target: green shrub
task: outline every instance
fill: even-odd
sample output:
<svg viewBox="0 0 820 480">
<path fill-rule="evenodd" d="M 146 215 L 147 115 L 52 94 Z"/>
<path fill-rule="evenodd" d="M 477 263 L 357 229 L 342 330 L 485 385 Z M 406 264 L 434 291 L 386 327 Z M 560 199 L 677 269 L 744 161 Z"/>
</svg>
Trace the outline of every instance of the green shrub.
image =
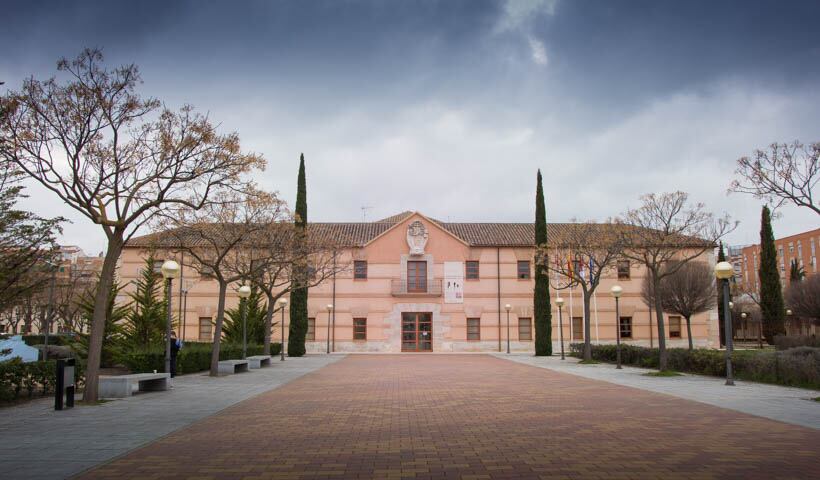
<svg viewBox="0 0 820 480">
<path fill-rule="evenodd" d="M 43 361 L 24 363 L 18 357 L 4 362 L 0 362 L 0 401 L 10 401 L 18 398 L 23 391 L 31 398 L 36 392 L 45 395 L 53 391 L 56 379 L 56 361 Z M 75 370 L 75 381 L 78 387 L 84 380 L 84 365 L 78 361 Z"/>
<path fill-rule="evenodd" d="M 745 380 L 816 389 L 820 389 L 820 348 L 806 347 L 799 347 L 778 351 L 742 350 L 732 352 L 733 371 L 735 378 Z M 725 376 L 725 351 L 708 349 L 696 349 L 691 351 L 687 349 L 673 348 L 668 350 L 668 368 L 672 370 L 712 376 Z M 621 345 L 622 364 L 648 368 L 658 368 L 659 350 L 630 345 Z M 616 345 L 592 345 L 592 359 L 613 363 L 616 361 Z M 583 344 L 571 344 L 570 355 L 581 358 Z"/>
<path fill-rule="evenodd" d="M 177 357 L 177 374 L 194 373 L 209 370 L 211 357 L 211 343 L 185 342 Z M 164 371 L 165 357 L 165 351 L 161 347 L 142 350 L 135 350 L 122 355 L 120 359 L 121 363 L 134 373 L 157 371 L 160 372 Z M 220 360 L 238 359 L 242 358 L 242 344 L 220 344 Z M 249 344 L 247 348 L 247 356 L 262 355 L 263 345 Z M 280 343 L 271 343 L 271 355 L 277 355 L 280 351 Z"/>
<path fill-rule="evenodd" d="M 814 336 L 790 336 L 778 335 L 774 337 L 774 344 L 777 350 L 784 350 L 797 347 L 805 346 L 817 348 L 820 348 L 820 337 Z"/>
</svg>

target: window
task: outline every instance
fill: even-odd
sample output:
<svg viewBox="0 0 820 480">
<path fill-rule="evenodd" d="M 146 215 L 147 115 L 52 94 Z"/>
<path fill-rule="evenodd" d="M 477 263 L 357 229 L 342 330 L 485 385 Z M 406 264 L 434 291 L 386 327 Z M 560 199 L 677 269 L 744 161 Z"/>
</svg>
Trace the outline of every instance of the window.
<svg viewBox="0 0 820 480">
<path fill-rule="evenodd" d="M 480 340 L 480 318 L 467 318 L 467 340 L 477 341 Z"/>
<path fill-rule="evenodd" d="M 210 317 L 199 317 L 199 341 L 205 342 L 209 342 L 213 341 L 212 334 L 212 322 Z"/>
<path fill-rule="evenodd" d="M 354 279 L 367 279 L 367 261 L 356 260 L 354 263 Z"/>
<path fill-rule="evenodd" d="M 353 340 L 367 340 L 367 318 L 353 318 Z"/>
<path fill-rule="evenodd" d="M 407 292 L 427 292 L 427 261 L 407 261 Z"/>
<path fill-rule="evenodd" d="M 532 340 L 532 329 L 531 318 L 518 318 L 518 323 L 519 341 L 528 341 Z"/>
<path fill-rule="evenodd" d="M 681 338 L 681 316 L 669 316 L 669 338 Z"/>
<path fill-rule="evenodd" d="M 517 261 L 517 279 L 530 279 L 530 261 Z"/>
<path fill-rule="evenodd" d="M 572 317 L 572 329 L 571 336 L 572 340 L 583 340 L 583 317 Z"/>
<path fill-rule="evenodd" d="M 466 279 L 479 279 L 479 261 L 466 261 Z"/>
<path fill-rule="evenodd" d="M 308 318 L 306 337 L 307 342 L 308 341 L 315 341 L 315 318 Z"/>
<path fill-rule="evenodd" d="M 154 274 L 161 274 L 161 268 L 164 262 L 163 260 L 154 260 L 152 265 L 152 269 Z"/>
<path fill-rule="evenodd" d="M 627 280 L 631 279 L 630 264 L 629 260 L 621 260 L 617 262 L 617 275 L 619 280 Z"/>
<path fill-rule="evenodd" d="M 632 338 L 632 317 L 620 317 L 620 338 Z"/>
</svg>

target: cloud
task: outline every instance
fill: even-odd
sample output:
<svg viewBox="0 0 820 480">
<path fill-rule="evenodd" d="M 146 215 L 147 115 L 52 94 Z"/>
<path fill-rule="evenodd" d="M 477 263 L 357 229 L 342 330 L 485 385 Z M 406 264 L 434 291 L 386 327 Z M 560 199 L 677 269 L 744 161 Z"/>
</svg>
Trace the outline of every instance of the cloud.
<svg viewBox="0 0 820 480">
<path fill-rule="evenodd" d="M 545 47 L 543 42 L 532 36 L 529 36 L 529 43 L 532 55 L 532 58 L 535 63 L 542 66 L 546 66 L 548 62 L 548 59 Z"/>
<path fill-rule="evenodd" d="M 558 0 L 506 0 L 503 6 L 502 14 L 499 19 L 495 27 L 495 32 L 500 33 L 517 30 L 531 22 L 537 15 L 554 15 Z"/>
</svg>

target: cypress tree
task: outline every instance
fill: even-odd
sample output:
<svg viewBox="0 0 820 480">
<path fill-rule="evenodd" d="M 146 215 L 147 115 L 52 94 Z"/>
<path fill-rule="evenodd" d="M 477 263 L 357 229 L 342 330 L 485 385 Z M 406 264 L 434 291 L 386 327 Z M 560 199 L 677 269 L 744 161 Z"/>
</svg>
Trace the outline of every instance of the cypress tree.
<svg viewBox="0 0 820 480">
<path fill-rule="evenodd" d="M 287 355 L 297 357 L 306 354 L 305 343 L 307 328 L 307 312 L 308 294 L 307 287 L 303 286 L 308 274 L 308 266 L 303 264 L 295 264 L 292 269 L 292 283 L 290 307 L 290 322 Z M 306 236 L 307 218 L 306 185 L 304 157 L 303 153 L 300 157 L 298 177 L 297 195 L 295 209 L 295 224 L 297 235 Z"/>
<path fill-rule="evenodd" d="M 767 342 L 771 344 L 775 335 L 785 334 L 784 321 L 785 310 L 777 263 L 777 255 L 771 223 L 771 218 L 769 208 L 765 205 L 762 211 L 761 228 L 760 232 L 761 244 L 759 273 L 760 283 L 760 307 L 763 325 L 763 334 Z"/>
<path fill-rule="evenodd" d="M 724 315 L 724 309 L 723 286 L 722 282 L 718 280 L 717 284 L 718 314 L 719 318 L 718 320 L 719 328 L 720 344 L 721 346 L 726 344 L 726 337 Z M 722 242 L 719 243 L 718 263 L 721 262 L 726 261 L 726 259 Z"/>
<path fill-rule="evenodd" d="M 548 356 L 552 354 L 551 325 L 551 309 L 549 293 L 549 282 L 546 267 L 536 264 L 535 275 L 534 298 L 535 333 L 535 356 Z M 535 213 L 535 240 L 536 248 L 546 248 L 547 242 L 547 230 L 544 195 L 542 185 L 542 177 L 539 169 L 537 173 L 537 184 Z"/>
</svg>

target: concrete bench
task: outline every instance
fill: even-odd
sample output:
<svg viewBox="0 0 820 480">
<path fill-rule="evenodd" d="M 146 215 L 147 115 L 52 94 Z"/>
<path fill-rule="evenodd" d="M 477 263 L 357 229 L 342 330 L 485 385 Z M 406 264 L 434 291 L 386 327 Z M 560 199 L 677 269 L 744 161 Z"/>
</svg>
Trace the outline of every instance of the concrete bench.
<svg viewBox="0 0 820 480">
<path fill-rule="evenodd" d="M 223 360 L 218 363 L 218 373 L 222 375 L 227 374 L 241 373 L 249 371 L 249 364 L 248 360 Z"/>
<path fill-rule="evenodd" d="M 249 368 L 253 369 L 257 369 L 271 366 L 271 355 L 257 355 L 255 356 L 246 357 L 249 363 Z"/>
<path fill-rule="evenodd" d="M 116 376 L 99 376 L 99 396 L 102 398 L 123 398 L 131 396 L 134 391 L 163 391 L 168 390 L 170 383 L 170 373 L 141 373 Z"/>
</svg>

